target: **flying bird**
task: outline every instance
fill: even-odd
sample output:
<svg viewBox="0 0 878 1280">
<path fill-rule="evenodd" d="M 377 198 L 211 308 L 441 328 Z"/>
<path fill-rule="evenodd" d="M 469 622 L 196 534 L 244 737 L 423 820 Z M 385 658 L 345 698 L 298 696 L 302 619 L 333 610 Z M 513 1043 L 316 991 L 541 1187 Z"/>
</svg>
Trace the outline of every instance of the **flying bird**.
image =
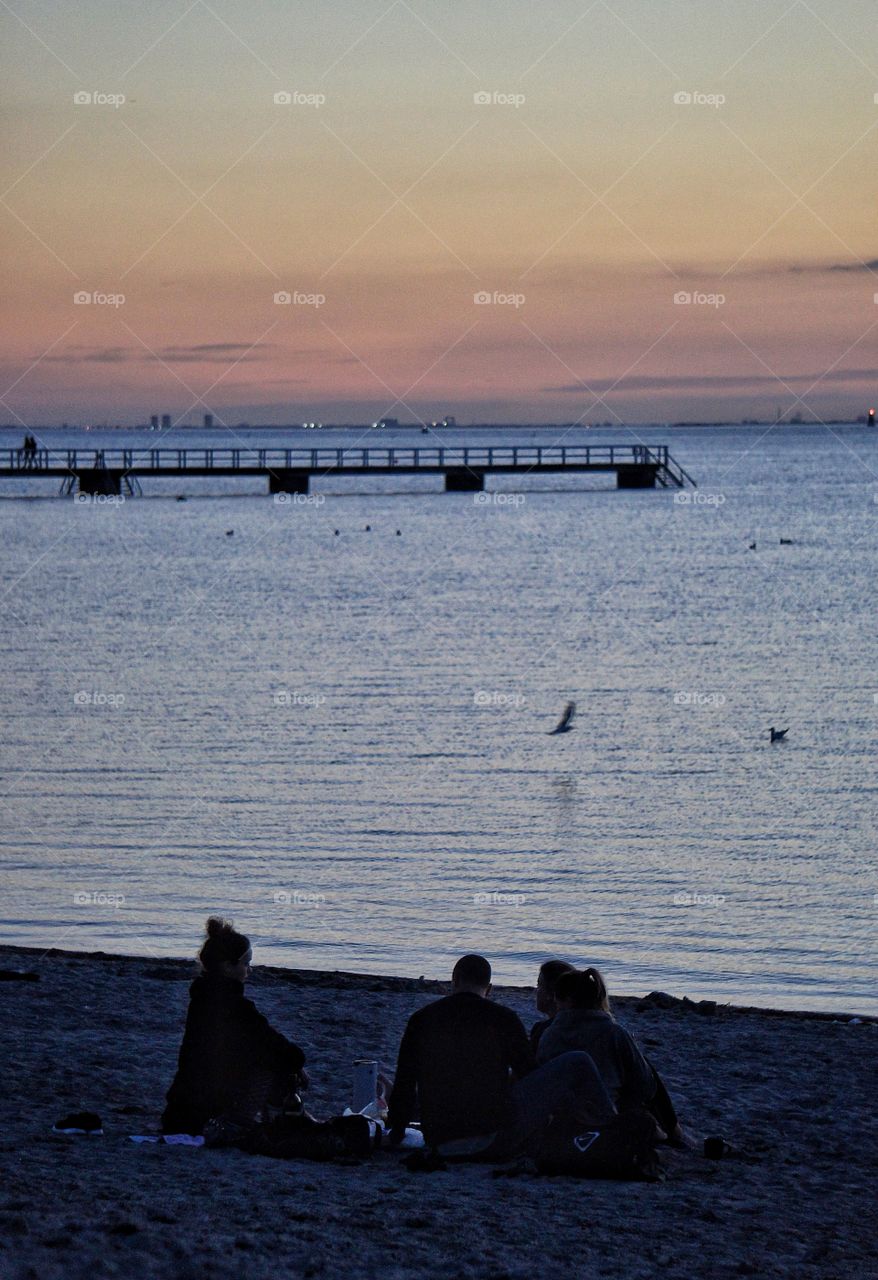
<svg viewBox="0 0 878 1280">
<path fill-rule="evenodd" d="M 573 728 L 572 722 L 575 714 L 576 708 L 575 702 L 571 701 L 567 703 L 562 716 L 556 727 L 550 732 L 550 736 L 568 732 Z"/>
<path fill-rule="evenodd" d="M 778 729 L 771 727 L 770 730 L 770 740 L 772 743 L 785 740 L 789 728 Z"/>
</svg>

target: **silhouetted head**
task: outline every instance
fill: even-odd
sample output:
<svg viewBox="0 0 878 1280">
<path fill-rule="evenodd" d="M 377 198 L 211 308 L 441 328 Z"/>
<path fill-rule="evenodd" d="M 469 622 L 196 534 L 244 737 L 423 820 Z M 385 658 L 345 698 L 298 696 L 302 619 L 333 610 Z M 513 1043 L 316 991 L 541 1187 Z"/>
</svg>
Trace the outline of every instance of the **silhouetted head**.
<svg viewBox="0 0 878 1280">
<path fill-rule="evenodd" d="M 590 967 L 585 970 L 565 973 L 558 979 L 555 989 L 555 999 L 559 1010 L 573 1009 L 610 1011 L 608 994 L 605 982 L 600 972 L 596 968 Z"/>
<path fill-rule="evenodd" d="M 232 922 L 220 917 L 210 917 L 206 924 L 206 939 L 199 954 L 199 960 L 206 974 L 213 976 L 223 976 L 244 982 L 249 974 L 252 952 L 249 938 L 235 930 Z"/>
<path fill-rule="evenodd" d="M 487 996 L 491 989 L 492 970 L 488 961 L 482 956 L 475 954 L 467 954 L 460 958 L 455 965 L 452 974 L 452 988 L 454 992 L 470 991 L 483 996 Z"/>
<path fill-rule="evenodd" d="M 557 1011 L 555 991 L 559 979 L 566 973 L 575 972 L 575 967 L 568 962 L 556 959 L 551 959 L 543 963 L 539 971 L 536 992 L 536 1004 L 538 1011 L 552 1018 Z"/>
</svg>

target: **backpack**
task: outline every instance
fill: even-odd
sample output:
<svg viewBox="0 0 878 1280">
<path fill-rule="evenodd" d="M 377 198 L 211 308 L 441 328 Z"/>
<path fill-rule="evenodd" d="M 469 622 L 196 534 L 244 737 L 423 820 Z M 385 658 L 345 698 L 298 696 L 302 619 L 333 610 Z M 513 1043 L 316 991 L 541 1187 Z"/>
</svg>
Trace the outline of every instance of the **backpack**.
<svg viewBox="0 0 878 1280">
<path fill-rule="evenodd" d="M 662 1182 L 666 1176 L 655 1149 L 656 1135 L 656 1122 L 649 1112 L 640 1108 L 623 1111 L 599 1126 L 590 1127 L 567 1120 L 553 1120 L 548 1127 L 536 1157 L 537 1172 L 550 1176 L 562 1175 L 585 1178 Z"/>
</svg>

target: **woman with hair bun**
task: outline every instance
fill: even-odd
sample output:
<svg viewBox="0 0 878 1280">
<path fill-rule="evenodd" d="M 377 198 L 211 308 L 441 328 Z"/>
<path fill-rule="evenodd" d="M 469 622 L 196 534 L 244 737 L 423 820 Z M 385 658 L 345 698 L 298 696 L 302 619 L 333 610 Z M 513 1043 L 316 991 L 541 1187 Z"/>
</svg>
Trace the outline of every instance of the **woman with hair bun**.
<svg viewBox="0 0 878 1280">
<path fill-rule="evenodd" d="M 250 972 L 252 950 L 248 938 L 235 930 L 232 923 L 218 916 L 207 920 L 205 941 L 199 954 L 202 972 L 190 986 L 190 1003 L 175 1077 L 167 1095 L 167 1105 L 162 1118 L 162 1132 L 202 1135 L 209 1120 L 219 1120 L 246 1127 L 258 1122 L 267 1106 L 281 1104 L 286 1096 L 307 1085 L 303 1051 L 275 1029 L 244 994 L 244 984 Z"/>
</svg>

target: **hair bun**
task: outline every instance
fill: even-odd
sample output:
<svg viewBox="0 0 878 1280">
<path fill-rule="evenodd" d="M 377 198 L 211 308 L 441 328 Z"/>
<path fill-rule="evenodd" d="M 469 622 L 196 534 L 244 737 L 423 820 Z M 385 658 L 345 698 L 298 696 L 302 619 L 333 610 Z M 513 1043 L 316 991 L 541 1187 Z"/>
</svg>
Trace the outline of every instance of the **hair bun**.
<svg viewBox="0 0 878 1280">
<path fill-rule="evenodd" d="M 235 930 L 232 921 L 220 916 L 210 916 L 206 922 L 206 937 L 199 954 L 203 968 L 208 972 L 218 971 L 224 963 L 237 964 L 250 948 L 249 938 Z"/>
</svg>

